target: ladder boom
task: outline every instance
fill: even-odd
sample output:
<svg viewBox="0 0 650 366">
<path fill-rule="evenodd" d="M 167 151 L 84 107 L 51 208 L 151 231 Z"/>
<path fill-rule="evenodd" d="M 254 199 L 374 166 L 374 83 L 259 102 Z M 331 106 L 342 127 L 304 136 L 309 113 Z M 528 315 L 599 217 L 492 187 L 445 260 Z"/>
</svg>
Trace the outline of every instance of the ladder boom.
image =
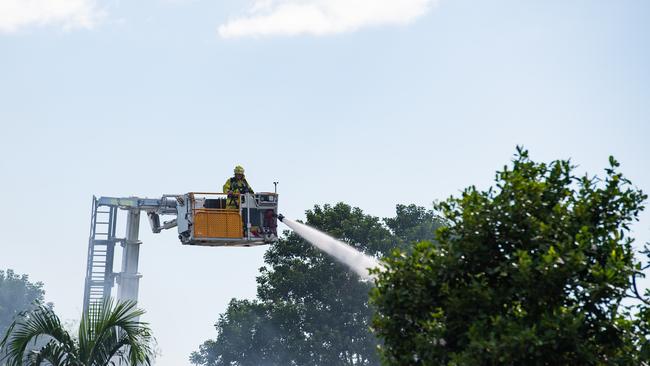
<svg viewBox="0 0 650 366">
<path fill-rule="evenodd" d="M 140 251 L 139 229 L 141 213 L 146 212 L 153 233 L 159 233 L 163 230 L 177 227 L 179 240 L 186 245 L 244 247 L 269 244 L 277 241 L 277 216 L 278 194 L 267 192 L 235 194 L 190 192 L 182 195 L 164 195 L 158 199 L 131 197 L 93 197 L 85 283 L 83 311 L 86 315 L 100 310 L 104 300 L 110 297 L 115 283 L 117 282 L 117 301 L 129 300 L 137 301 L 141 275 L 138 271 Z M 118 210 L 126 211 L 127 217 L 125 238 L 116 238 Z M 119 272 L 114 272 L 115 243 L 121 245 L 121 268 Z M 163 215 L 174 216 L 169 221 L 160 221 Z"/>
<path fill-rule="evenodd" d="M 105 299 L 110 297 L 116 280 L 118 285 L 117 300 L 137 300 L 140 275 L 138 271 L 139 247 L 141 243 L 138 239 L 139 229 L 140 212 L 145 210 L 148 214 L 157 215 L 176 215 L 176 195 L 165 195 L 159 199 L 153 199 L 133 197 L 122 198 L 110 197 L 98 197 L 93 196 L 84 293 L 83 306 L 84 313 L 91 311 L 99 311 L 101 305 Z M 126 238 L 116 238 L 117 214 L 119 209 L 128 210 Z M 113 272 L 115 249 L 115 243 L 120 243 L 122 247 L 122 264 L 120 273 Z M 160 228 L 164 229 L 173 227 L 166 221 Z M 152 222 L 152 231 L 157 232 L 155 227 Z"/>
</svg>

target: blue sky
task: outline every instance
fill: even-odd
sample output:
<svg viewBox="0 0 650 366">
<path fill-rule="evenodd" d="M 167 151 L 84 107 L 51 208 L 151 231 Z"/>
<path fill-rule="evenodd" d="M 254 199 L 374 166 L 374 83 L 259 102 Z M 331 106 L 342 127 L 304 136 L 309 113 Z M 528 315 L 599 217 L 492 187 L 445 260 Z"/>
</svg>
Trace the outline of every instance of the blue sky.
<svg viewBox="0 0 650 366">
<path fill-rule="evenodd" d="M 11 268 L 44 282 L 48 297 L 65 319 L 77 319 L 81 306 L 91 195 L 157 197 L 165 193 L 219 190 L 235 164 L 246 166 L 248 179 L 256 190 L 272 190 L 274 180 L 280 181 L 281 209 L 287 217 L 300 218 L 311 205 L 344 201 L 382 218 L 393 215 L 395 203 L 415 203 L 429 207 L 432 201 L 456 194 L 467 185 L 490 186 L 495 171 L 509 161 L 517 144 L 526 146 L 537 161 L 571 157 L 582 172 L 601 173 L 610 154 L 621 160 L 623 172 L 639 187 L 650 193 L 650 3 L 645 1 L 605 1 L 325 0 L 239 1 L 172 0 L 113 1 L 71 0 L 0 0 L 0 186 L 5 206 L 0 215 L 5 230 L 1 241 L 0 268 Z M 214 334 L 213 324 L 231 297 L 253 297 L 264 248 L 246 249 L 189 248 L 180 245 L 173 232 L 152 235 L 142 221 L 140 300 L 157 336 L 162 354 L 157 365 L 187 365 L 187 355 Z M 650 242 L 650 215 L 646 211 L 633 231 L 639 242 Z"/>
</svg>

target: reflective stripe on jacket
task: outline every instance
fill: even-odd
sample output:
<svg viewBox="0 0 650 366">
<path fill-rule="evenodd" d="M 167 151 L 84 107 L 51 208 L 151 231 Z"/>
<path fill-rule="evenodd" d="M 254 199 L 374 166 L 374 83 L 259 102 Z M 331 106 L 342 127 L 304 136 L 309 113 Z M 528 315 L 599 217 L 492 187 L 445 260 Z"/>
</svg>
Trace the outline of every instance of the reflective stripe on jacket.
<svg viewBox="0 0 650 366">
<path fill-rule="evenodd" d="M 227 193 L 230 192 L 242 194 L 247 193 L 254 193 L 253 189 L 250 186 L 245 178 L 239 180 L 234 177 L 228 179 L 223 186 L 223 193 Z"/>
</svg>

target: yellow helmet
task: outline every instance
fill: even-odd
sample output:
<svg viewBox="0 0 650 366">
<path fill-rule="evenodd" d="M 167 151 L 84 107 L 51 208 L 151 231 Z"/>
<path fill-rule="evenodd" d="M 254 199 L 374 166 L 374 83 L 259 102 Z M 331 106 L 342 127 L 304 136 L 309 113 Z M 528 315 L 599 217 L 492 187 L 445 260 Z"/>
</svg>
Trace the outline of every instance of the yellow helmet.
<svg viewBox="0 0 650 366">
<path fill-rule="evenodd" d="M 234 169 L 234 173 L 237 174 L 244 174 L 244 169 L 241 165 L 237 165 Z"/>
</svg>

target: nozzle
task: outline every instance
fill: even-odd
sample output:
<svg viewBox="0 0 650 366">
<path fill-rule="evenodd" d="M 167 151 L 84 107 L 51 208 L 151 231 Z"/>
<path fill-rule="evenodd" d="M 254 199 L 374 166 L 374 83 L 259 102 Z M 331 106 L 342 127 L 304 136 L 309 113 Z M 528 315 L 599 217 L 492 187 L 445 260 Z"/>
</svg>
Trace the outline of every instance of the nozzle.
<svg viewBox="0 0 650 366">
<path fill-rule="evenodd" d="M 285 215 L 280 214 L 276 217 L 282 222 L 285 217 L 283 216 Z"/>
</svg>

